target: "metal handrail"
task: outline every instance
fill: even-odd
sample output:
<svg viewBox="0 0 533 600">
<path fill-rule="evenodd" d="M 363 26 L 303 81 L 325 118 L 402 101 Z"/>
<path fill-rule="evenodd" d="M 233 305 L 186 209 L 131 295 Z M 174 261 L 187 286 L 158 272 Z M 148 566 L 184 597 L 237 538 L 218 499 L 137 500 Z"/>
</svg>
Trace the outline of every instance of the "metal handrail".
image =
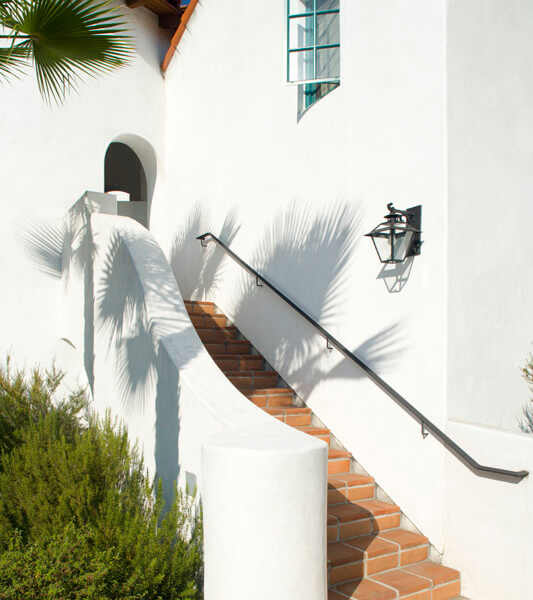
<svg viewBox="0 0 533 600">
<path fill-rule="evenodd" d="M 202 246 L 206 246 L 208 241 L 214 241 L 238 264 L 255 277 L 257 285 L 264 284 L 288 304 L 317 330 L 326 340 L 328 349 L 335 348 L 359 366 L 374 383 L 421 425 L 421 432 L 424 438 L 429 434 L 436 438 L 444 447 L 476 475 L 487 478 L 514 483 L 518 483 L 530 474 L 527 470 L 515 471 L 481 465 L 467 453 L 463 449 L 387 383 L 365 363 L 350 351 L 293 301 L 238 256 L 225 244 L 213 234 L 209 232 L 195 238 L 201 241 Z"/>
</svg>

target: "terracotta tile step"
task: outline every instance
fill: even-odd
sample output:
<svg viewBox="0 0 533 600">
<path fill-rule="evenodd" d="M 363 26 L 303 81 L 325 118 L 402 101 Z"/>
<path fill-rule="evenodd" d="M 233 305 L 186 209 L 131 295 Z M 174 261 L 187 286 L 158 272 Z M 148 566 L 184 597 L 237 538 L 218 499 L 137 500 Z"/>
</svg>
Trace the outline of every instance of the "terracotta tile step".
<svg viewBox="0 0 533 600">
<path fill-rule="evenodd" d="M 255 371 L 253 372 L 242 372 L 227 374 L 227 378 L 239 389 L 244 390 L 254 389 L 257 390 L 276 387 L 280 378 L 277 373 L 273 371 Z"/>
<path fill-rule="evenodd" d="M 198 326 L 196 330 L 200 338 L 204 342 L 223 342 L 227 340 L 232 340 L 236 339 L 240 332 L 234 327 L 227 327 L 223 328 L 217 327 L 204 327 Z"/>
<path fill-rule="evenodd" d="M 303 432 L 318 438 L 324 441 L 329 445 L 330 441 L 330 430 L 326 428 L 310 426 L 298 426 L 297 429 Z"/>
<path fill-rule="evenodd" d="M 312 417 L 311 409 L 294 407 L 295 408 L 278 407 L 273 408 L 264 408 L 263 410 L 272 416 L 285 423 L 292 426 L 310 425 Z"/>
<path fill-rule="evenodd" d="M 197 301 L 189 301 L 185 300 L 184 303 L 188 313 L 197 315 L 200 314 L 216 314 L 216 307 L 213 302 Z"/>
<path fill-rule="evenodd" d="M 375 489 L 374 480 L 372 477 L 353 473 L 347 473 L 339 475 L 333 475 L 328 477 L 328 505 L 338 504 L 373 498 Z"/>
<path fill-rule="evenodd" d="M 293 390 L 289 388 L 274 388 L 276 387 L 257 390 L 241 390 L 243 394 L 247 396 L 253 403 L 262 408 L 271 408 L 283 406 L 286 407 L 291 407 L 293 402 L 294 394 Z"/>
<path fill-rule="evenodd" d="M 243 370 L 248 371 L 262 370 L 264 364 L 264 360 L 262 356 L 258 355 L 241 355 L 219 354 L 213 354 L 212 357 L 220 368 L 227 373 Z"/>
<path fill-rule="evenodd" d="M 338 583 L 364 577 L 368 577 L 403 566 L 410 566 L 414 563 L 427 560 L 428 554 L 428 542 L 426 537 L 403 530 L 396 530 L 410 535 L 410 543 L 415 544 L 409 549 L 404 551 L 400 545 L 381 536 L 361 536 L 339 542 L 328 543 L 328 567 L 330 571 L 330 583 Z M 411 553 L 409 558 L 403 553 L 411 551 L 418 548 L 418 554 Z"/>
<path fill-rule="evenodd" d="M 399 528 L 400 522 L 400 510 L 399 506 L 374 499 L 328 506 L 328 541 L 340 541 L 360 536 L 375 534 L 379 534 L 383 531 Z"/>
<path fill-rule="evenodd" d="M 330 448 L 328 452 L 328 475 L 339 474 L 347 474 L 350 470 L 350 463 L 351 455 L 349 452 Z"/>
<path fill-rule="evenodd" d="M 459 600 L 454 590 L 460 590 L 459 572 L 430 562 L 426 562 L 406 569 L 394 569 L 362 579 L 357 579 L 336 585 L 329 592 L 337 596 L 330 596 L 336 600 L 342 599 L 365 600 L 449 600 L 454 598 Z M 414 568 L 426 574 L 422 576 L 413 572 Z M 426 576 L 430 572 L 431 576 Z"/>
<path fill-rule="evenodd" d="M 201 314 L 199 315 L 190 315 L 191 321 L 195 327 L 202 327 L 204 328 L 209 327 L 213 328 L 214 327 L 223 328 L 231 326 L 231 323 L 227 320 L 225 316 L 221 314 Z"/>
<path fill-rule="evenodd" d="M 246 340 L 229 340 L 224 342 L 208 342 L 204 344 L 208 352 L 212 355 L 228 354 L 229 355 L 249 355 L 251 347 L 250 342 Z"/>
</svg>

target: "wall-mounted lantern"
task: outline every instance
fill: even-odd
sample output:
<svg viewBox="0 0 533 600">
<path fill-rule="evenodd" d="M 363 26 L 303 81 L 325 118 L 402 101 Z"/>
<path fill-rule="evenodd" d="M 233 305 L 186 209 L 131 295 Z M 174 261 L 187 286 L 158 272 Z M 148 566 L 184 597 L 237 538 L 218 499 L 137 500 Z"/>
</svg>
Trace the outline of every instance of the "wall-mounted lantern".
<svg viewBox="0 0 533 600">
<path fill-rule="evenodd" d="M 365 236 L 371 237 L 381 263 L 401 263 L 411 256 L 419 255 L 421 246 L 421 205 L 410 208 L 404 211 L 394 208 L 392 202 L 387 205 L 390 214 L 385 216 L 385 220 Z"/>
</svg>

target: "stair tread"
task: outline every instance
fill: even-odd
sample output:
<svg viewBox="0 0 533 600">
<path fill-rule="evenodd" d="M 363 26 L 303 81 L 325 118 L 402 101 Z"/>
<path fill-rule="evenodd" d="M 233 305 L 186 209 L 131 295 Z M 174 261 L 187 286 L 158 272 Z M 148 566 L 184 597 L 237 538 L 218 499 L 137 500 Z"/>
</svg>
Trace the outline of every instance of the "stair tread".
<svg viewBox="0 0 533 600">
<path fill-rule="evenodd" d="M 263 377 L 267 376 L 269 377 L 278 376 L 277 372 L 273 371 L 256 370 L 248 371 L 244 371 L 240 370 L 238 371 L 229 371 L 227 375 L 228 378 L 235 377 L 248 377 L 252 376 L 257 377 Z M 224 369 L 221 370 L 225 371 Z"/>
<path fill-rule="evenodd" d="M 396 600 L 397 596 L 395 591 L 369 579 L 363 579 L 357 581 L 344 583 L 335 587 L 333 593 L 338 594 L 337 598 L 328 596 L 328 600 L 334 600 L 350 598 L 356 600 Z"/>
<path fill-rule="evenodd" d="M 354 503 L 350 503 L 328 506 L 327 510 L 328 514 L 337 518 L 341 522 L 354 521 L 387 514 L 394 514 L 400 512 L 399 506 L 378 500 L 367 500 Z"/>
<path fill-rule="evenodd" d="M 429 543 L 428 542 L 428 538 L 420 534 L 399 528 L 381 532 L 379 533 L 379 537 L 399 545 L 401 549 L 411 548 Z"/>
<path fill-rule="evenodd" d="M 430 561 L 427 561 L 403 567 L 403 569 L 413 574 L 430 580 L 434 586 L 457 580 L 461 577 L 459 571 Z"/>
<path fill-rule="evenodd" d="M 295 429 L 297 429 L 306 433 L 313 435 L 321 435 L 319 434 L 325 435 L 329 435 L 330 434 L 330 430 L 326 428 L 314 426 L 296 426 Z"/>
<path fill-rule="evenodd" d="M 343 474 L 328 475 L 328 488 L 333 489 L 338 489 L 348 487 L 353 487 L 363 485 L 374 484 L 374 478 L 369 476 L 353 473 L 347 473 Z"/>
<path fill-rule="evenodd" d="M 371 578 L 378 583 L 382 583 L 397 590 L 400 598 L 403 596 L 426 590 L 431 589 L 431 583 L 429 580 L 412 574 L 403 569 L 395 569 L 390 571 L 373 575 Z"/>
<path fill-rule="evenodd" d="M 228 359 L 238 360 L 243 359 L 243 360 L 254 359 L 263 360 L 263 357 L 261 355 L 245 354 L 222 354 L 213 354 L 211 355 L 213 359 L 225 360 Z"/>
<path fill-rule="evenodd" d="M 248 389 L 246 390 L 242 390 L 245 395 L 252 395 L 256 396 L 261 395 L 285 395 L 294 393 L 291 388 L 274 387 L 272 388 L 263 388 L 259 390 Z"/>
<path fill-rule="evenodd" d="M 281 407 L 265 408 L 261 409 L 263 410 L 272 416 L 301 415 L 311 415 L 311 409 L 305 408 L 279 406 Z"/>
<path fill-rule="evenodd" d="M 341 540 L 344 544 L 364 552 L 365 557 L 372 558 L 383 555 L 397 553 L 399 550 L 399 546 L 375 535 L 367 535 Z"/>
</svg>

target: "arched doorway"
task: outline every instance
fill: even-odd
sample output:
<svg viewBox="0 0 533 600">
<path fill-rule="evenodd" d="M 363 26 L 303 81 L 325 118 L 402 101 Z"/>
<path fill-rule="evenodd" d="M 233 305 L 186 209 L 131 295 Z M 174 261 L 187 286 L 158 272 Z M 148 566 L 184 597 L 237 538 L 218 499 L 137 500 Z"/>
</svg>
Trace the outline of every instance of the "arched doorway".
<svg viewBox="0 0 533 600">
<path fill-rule="evenodd" d="M 138 156 L 128 145 L 121 142 L 112 142 L 108 147 L 105 155 L 104 168 L 104 192 L 117 192 L 117 209 L 119 215 L 131 217 L 147 228 L 148 222 L 147 199 L 148 193 L 146 175 L 142 164 Z"/>
</svg>

